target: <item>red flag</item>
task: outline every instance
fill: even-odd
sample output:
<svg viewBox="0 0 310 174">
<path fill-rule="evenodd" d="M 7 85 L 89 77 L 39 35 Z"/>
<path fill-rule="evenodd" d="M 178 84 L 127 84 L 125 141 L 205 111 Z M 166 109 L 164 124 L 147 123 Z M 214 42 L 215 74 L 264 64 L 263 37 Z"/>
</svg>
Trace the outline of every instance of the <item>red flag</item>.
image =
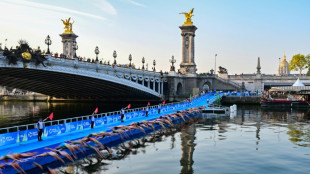
<svg viewBox="0 0 310 174">
<path fill-rule="evenodd" d="M 147 105 L 150 106 L 150 102 L 149 101 Z"/>
<path fill-rule="evenodd" d="M 50 120 L 53 120 L 53 111 L 48 117 Z"/>
<path fill-rule="evenodd" d="M 161 103 L 164 104 L 165 104 L 165 100 Z"/>
<path fill-rule="evenodd" d="M 130 103 L 127 107 L 129 110 L 131 108 L 131 104 Z"/>
<path fill-rule="evenodd" d="M 97 114 L 98 112 L 98 107 L 97 107 L 94 112 L 94 114 Z"/>
</svg>

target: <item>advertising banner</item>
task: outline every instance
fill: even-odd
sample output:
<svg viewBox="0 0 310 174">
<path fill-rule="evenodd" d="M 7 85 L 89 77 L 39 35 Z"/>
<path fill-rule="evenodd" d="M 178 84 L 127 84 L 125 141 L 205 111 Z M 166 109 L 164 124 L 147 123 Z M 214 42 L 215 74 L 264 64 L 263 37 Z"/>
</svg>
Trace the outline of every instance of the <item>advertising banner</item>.
<svg viewBox="0 0 310 174">
<path fill-rule="evenodd" d="M 104 124 L 102 116 L 101 118 L 96 118 L 95 121 L 95 126 L 102 126 Z"/>
<path fill-rule="evenodd" d="M 91 122 L 91 120 L 83 120 L 83 129 L 88 128 L 90 128 Z"/>
<path fill-rule="evenodd" d="M 15 144 L 17 141 L 18 136 L 18 132 L 14 132 L 12 133 L 0 134 L 0 146 L 12 144 Z"/>
<path fill-rule="evenodd" d="M 27 141 L 34 139 L 37 139 L 38 137 L 38 130 L 36 129 L 31 129 L 27 130 Z"/>
<path fill-rule="evenodd" d="M 59 129 L 59 125 L 54 125 L 52 126 L 48 126 L 44 128 L 44 137 L 53 136 L 61 134 L 61 130 Z"/>
</svg>

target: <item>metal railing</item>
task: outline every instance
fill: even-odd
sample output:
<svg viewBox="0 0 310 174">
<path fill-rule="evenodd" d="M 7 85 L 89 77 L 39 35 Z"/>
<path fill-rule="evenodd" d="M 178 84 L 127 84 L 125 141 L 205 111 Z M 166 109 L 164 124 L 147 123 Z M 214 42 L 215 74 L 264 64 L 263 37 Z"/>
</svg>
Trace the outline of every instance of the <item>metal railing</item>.
<svg viewBox="0 0 310 174">
<path fill-rule="evenodd" d="M 57 120 L 52 121 L 48 121 L 44 122 L 44 127 L 48 126 L 64 124 L 64 123 L 68 123 L 76 121 L 88 120 L 91 119 L 92 115 L 88 115 L 84 116 L 74 117 L 70 118 Z M 37 127 L 37 123 L 33 123 L 29 124 L 23 125 L 8 127 L 4 128 L 0 128 L 0 134 L 8 133 L 26 130 L 32 129 L 36 129 Z M 97 114 L 94 114 L 95 118 L 107 117 L 121 114 L 121 111 L 114 111 L 110 112 Z M 185 100 L 187 101 L 175 102 L 165 104 L 161 104 L 161 107 L 162 109 L 168 106 L 180 104 L 184 104 L 189 101 Z M 146 107 L 141 107 L 139 108 L 127 109 L 126 108 L 125 113 L 129 113 L 137 111 L 145 111 L 146 109 Z M 202 96 L 197 95 L 190 98 L 190 101 L 193 102 L 198 98 L 203 96 Z M 148 106 L 150 112 L 150 110 L 158 108 L 159 105 Z M 212 94 L 213 93 L 208 93 L 204 95 L 205 96 Z"/>
</svg>

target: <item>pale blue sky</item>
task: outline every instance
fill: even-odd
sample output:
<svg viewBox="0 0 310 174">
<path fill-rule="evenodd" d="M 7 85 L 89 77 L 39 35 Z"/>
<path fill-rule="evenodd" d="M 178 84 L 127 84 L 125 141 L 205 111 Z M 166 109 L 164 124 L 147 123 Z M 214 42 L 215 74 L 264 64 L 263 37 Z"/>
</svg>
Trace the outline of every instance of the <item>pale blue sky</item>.
<svg viewBox="0 0 310 174">
<path fill-rule="evenodd" d="M 181 39 L 179 26 L 184 23 L 184 16 L 177 14 L 195 8 L 193 22 L 199 28 L 196 32 L 196 60 L 198 72 L 205 72 L 214 67 L 214 56 L 217 52 L 217 66 L 222 66 L 228 69 L 229 74 L 254 73 L 256 69 L 257 57 L 261 57 L 262 73 L 277 74 L 279 59 L 285 52 L 289 61 L 293 54 L 310 54 L 310 21 L 309 0 L 0 0 L 0 43 L 4 43 L 5 38 L 9 39 L 6 46 L 16 45 L 18 40 L 22 38 L 27 40 L 31 46 L 45 48 L 44 39 L 49 34 L 52 39 L 51 52 L 62 52 L 61 39 L 59 35 L 63 32 L 63 23 L 59 20 L 70 17 L 74 19 L 73 31 L 79 36 L 77 40 L 79 46 L 78 55 L 89 57 L 94 57 L 94 47 L 99 46 L 100 52 L 99 57 L 105 60 L 111 60 L 114 49 L 118 54 L 118 63 L 128 63 L 128 55 L 132 54 L 134 63 L 139 67 L 143 56 L 147 62 L 151 68 L 153 59 L 157 60 L 157 70 L 161 69 L 165 72 L 169 70 L 169 60 L 173 54 L 179 66 L 181 59 Z"/>
</svg>

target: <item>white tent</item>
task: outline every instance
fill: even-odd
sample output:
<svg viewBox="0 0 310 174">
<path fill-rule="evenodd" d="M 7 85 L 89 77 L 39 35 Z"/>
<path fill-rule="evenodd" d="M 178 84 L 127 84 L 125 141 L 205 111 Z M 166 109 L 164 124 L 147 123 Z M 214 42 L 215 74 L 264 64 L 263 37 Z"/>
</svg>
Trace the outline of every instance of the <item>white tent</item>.
<svg viewBox="0 0 310 174">
<path fill-rule="evenodd" d="M 299 79 L 299 77 L 294 84 L 291 86 L 305 86 Z"/>
</svg>

